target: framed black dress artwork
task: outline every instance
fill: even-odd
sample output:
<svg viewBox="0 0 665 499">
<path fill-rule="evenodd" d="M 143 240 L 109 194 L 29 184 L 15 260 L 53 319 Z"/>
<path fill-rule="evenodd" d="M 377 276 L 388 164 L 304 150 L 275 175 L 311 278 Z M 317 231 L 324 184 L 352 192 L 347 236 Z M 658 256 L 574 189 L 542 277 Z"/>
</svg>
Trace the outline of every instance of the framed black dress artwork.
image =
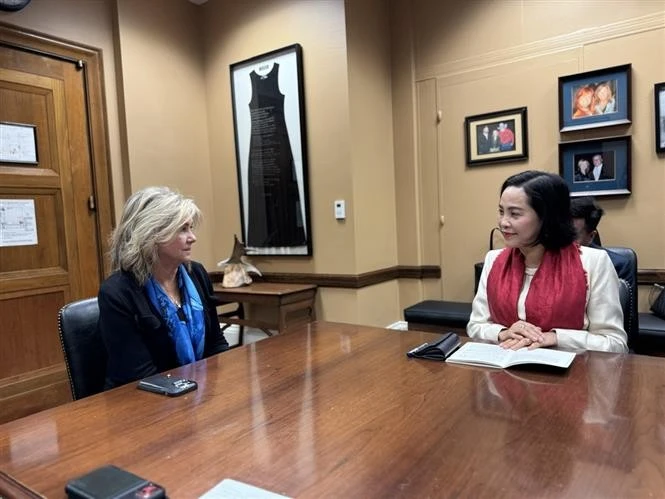
<svg viewBox="0 0 665 499">
<path fill-rule="evenodd" d="M 302 76 L 302 48 L 296 44 L 231 65 L 231 75 L 237 168 L 243 238 L 248 255 L 312 255 L 312 247 L 308 197 L 306 131 Z"/>
</svg>

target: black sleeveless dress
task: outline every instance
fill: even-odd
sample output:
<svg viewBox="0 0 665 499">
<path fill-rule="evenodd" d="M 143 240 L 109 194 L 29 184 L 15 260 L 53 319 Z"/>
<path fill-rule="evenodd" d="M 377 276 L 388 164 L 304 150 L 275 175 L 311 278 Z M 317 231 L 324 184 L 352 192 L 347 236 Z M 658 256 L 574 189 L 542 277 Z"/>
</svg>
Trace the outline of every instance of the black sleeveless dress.
<svg viewBox="0 0 665 499">
<path fill-rule="evenodd" d="M 278 76 L 279 66 L 276 62 L 268 75 L 261 76 L 254 71 L 250 73 L 252 88 L 252 98 L 249 104 L 251 119 L 251 132 L 248 169 L 248 231 L 246 245 L 252 247 L 285 247 L 302 246 L 306 244 L 306 240 L 301 211 L 301 207 L 294 162 L 284 114 L 284 96 L 280 91 L 278 85 Z"/>
</svg>

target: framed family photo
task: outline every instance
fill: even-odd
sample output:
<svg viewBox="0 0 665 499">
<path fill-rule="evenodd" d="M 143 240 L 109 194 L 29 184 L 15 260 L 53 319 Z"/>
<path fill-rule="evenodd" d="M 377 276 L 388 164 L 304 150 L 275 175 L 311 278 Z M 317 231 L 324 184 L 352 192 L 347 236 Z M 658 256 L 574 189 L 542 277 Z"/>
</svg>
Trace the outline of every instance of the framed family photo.
<svg viewBox="0 0 665 499">
<path fill-rule="evenodd" d="M 312 245 L 308 191 L 307 149 L 302 58 L 302 48 L 298 43 L 230 65 L 230 69 L 238 183 L 243 240 L 248 255 L 312 255 Z"/>
<path fill-rule="evenodd" d="M 655 84 L 654 88 L 655 104 L 655 134 L 656 152 L 661 153 L 665 152 L 665 82 Z"/>
<path fill-rule="evenodd" d="M 567 183 L 571 192 L 571 196 L 623 196 L 631 194 L 631 147 L 630 136 L 623 136 L 598 139 L 559 143 L 559 174 Z"/>
<path fill-rule="evenodd" d="M 559 96 L 559 124 L 561 132 L 631 123 L 631 64 L 619 66 L 561 77 L 558 78 Z"/>
<path fill-rule="evenodd" d="M 506 110 L 466 117 L 465 124 L 466 160 L 467 165 L 476 165 L 528 159 L 528 140 L 527 107 Z"/>
</svg>

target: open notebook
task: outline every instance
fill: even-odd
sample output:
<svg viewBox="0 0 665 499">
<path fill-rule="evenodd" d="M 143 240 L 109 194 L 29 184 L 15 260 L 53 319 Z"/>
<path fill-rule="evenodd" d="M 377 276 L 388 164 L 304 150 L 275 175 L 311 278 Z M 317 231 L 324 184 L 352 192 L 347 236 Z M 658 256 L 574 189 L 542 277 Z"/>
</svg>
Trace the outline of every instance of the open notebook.
<svg viewBox="0 0 665 499">
<path fill-rule="evenodd" d="M 507 350 L 498 345 L 481 343 L 467 342 L 445 359 L 447 363 L 473 365 L 498 368 L 505 368 L 525 364 L 538 364 L 564 368 L 568 368 L 575 357 L 575 353 L 551 349 L 541 348 L 530 350 L 525 348 L 518 350 Z"/>
</svg>

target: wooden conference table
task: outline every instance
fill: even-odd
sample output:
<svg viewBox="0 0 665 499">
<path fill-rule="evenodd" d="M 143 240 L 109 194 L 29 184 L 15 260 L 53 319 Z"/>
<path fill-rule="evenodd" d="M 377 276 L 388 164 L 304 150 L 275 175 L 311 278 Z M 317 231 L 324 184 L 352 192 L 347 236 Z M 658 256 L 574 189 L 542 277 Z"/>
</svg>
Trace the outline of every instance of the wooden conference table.
<svg viewBox="0 0 665 499">
<path fill-rule="evenodd" d="M 199 496 L 226 477 L 294 497 L 623 497 L 662 497 L 665 490 L 665 360 L 643 356 L 585 353 L 578 356 L 567 372 L 540 372 L 491 370 L 406 358 L 405 351 L 438 335 L 322 322 L 315 322 L 281 335 L 172 371 L 198 380 L 199 390 L 174 399 L 136 390 L 132 384 L 0 426 L 0 469 L 48 498 L 64 497 L 63 487 L 68 479 L 110 462 L 163 485 L 171 498 L 190 498 Z"/>
</svg>

